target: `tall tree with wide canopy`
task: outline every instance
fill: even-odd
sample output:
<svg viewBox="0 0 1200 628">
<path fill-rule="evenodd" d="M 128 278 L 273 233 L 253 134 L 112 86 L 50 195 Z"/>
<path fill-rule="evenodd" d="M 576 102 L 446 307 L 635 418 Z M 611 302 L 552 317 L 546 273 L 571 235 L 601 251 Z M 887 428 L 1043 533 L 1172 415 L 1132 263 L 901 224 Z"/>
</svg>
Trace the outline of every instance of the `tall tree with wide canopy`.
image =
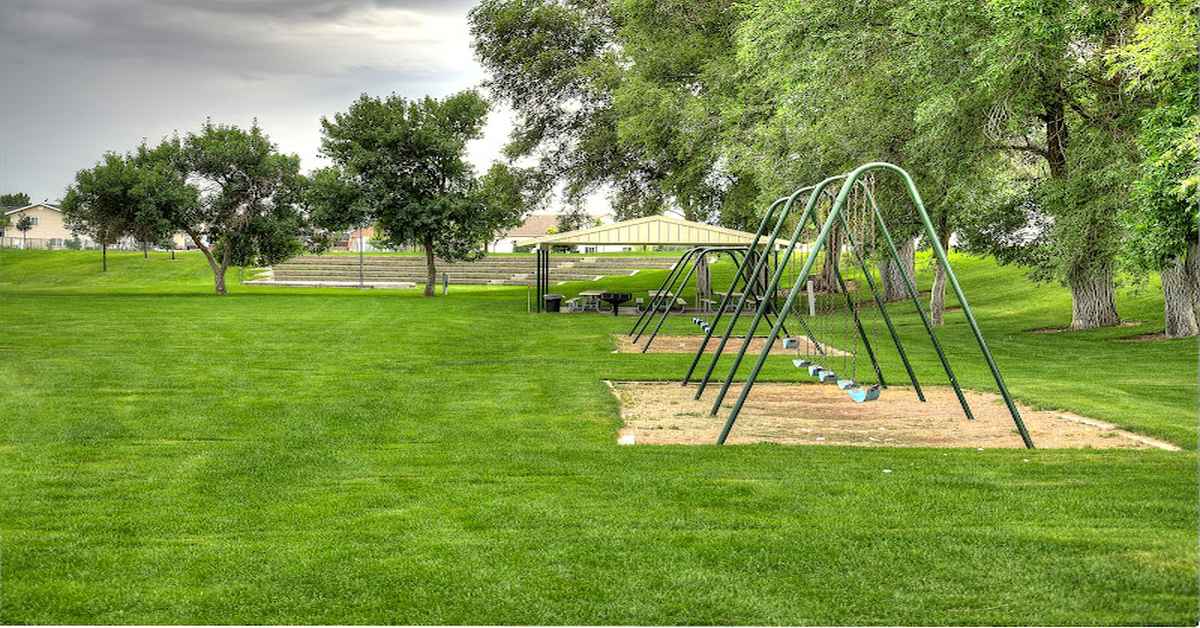
<svg viewBox="0 0 1200 628">
<path fill-rule="evenodd" d="M 139 200 L 135 192 L 142 176 L 138 168 L 127 156 L 109 151 L 93 168 L 78 171 L 73 184 L 69 186 L 62 203 L 65 224 L 73 233 L 86 235 L 99 243 L 101 248 L 102 272 L 107 271 L 107 249 L 129 233 L 133 215 L 130 209 L 139 206 Z"/>
<path fill-rule="evenodd" d="M 1200 109 L 1197 102 L 1200 78 L 1196 60 L 1195 37 L 1198 27 L 1196 4 L 1183 0 L 1147 0 L 1144 17 L 1127 43 L 1113 54 L 1112 76 L 1124 76 L 1126 89 L 1133 97 L 1149 98 L 1154 104 L 1141 115 L 1138 139 L 1141 160 L 1132 203 L 1125 205 L 1121 217 L 1130 233 L 1124 257 L 1133 271 L 1160 271 L 1164 301 L 1165 335 L 1174 338 L 1200 335 L 1200 229 L 1197 218 L 1200 196 L 1197 141 L 1200 136 Z"/>
<path fill-rule="evenodd" d="M 962 132 L 979 114 L 929 85 L 936 82 L 928 56 L 916 54 L 917 37 L 899 22 L 910 3 L 904 1 L 852 3 L 819 0 L 803 2 L 759 3 L 749 8 L 738 31 L 739 64 L 743 75 L 742 94 L 727 115 L 741 118 L 740 130 L 730 138 L 730 151 L 741 168 L 755 171 L 763 190 L 759 206 L 803 183 L 818 181 L 831 173 L 844 172 L 870 159 L 901 163 L 915 176 L 943 246 L 949 248 L 951 234 L 967 211 L 987 198 L 981 191 L 999 161 L 984 154 L 976 134 Z M 893 180 L 884 178 L 874 190 L 896 240 L 901 260 L 898 265 L 879 247 L 876 252 L 886 300 L 909 298 L 901 270 L 912 276 L 919 223 L 910 202 Z M 930 304 L 933 322 L 940 323 L 944 309 L 945 274 L 937 265 Z M 959 36 L 951 21 L 930 23 L 927 37 L 953 39 Z M 830 257 L 817 277 L 826 287 L 834 286 L 835 257 Z"/>
<path fill-rule="evenodd" d="M 480 136 L 489 105 L 474 91 L 464 91 L 442 99 L 408 100 L 394 94 L 383 99 L 363 94 L 346 112 L 335 114 L 332 119 L 322 118 L 322 150 L 338 167 L 317 174 L 310 197 L 328 227 L 347 227 L 369 222 L 381 228 L 383 239 L 394 246 L 416 244 L 424 249 L 427 269 L 425 296 L 433 296 L 437 278 L 436 257 L 448 261 L 477 259 L 496 231 L 519 224 L 526 207 L 523 189 L 528 185 L 522 173 L 498 164 L 480 179 L 465 158 L 466 143 Z"/>
<path fill-rule="evenodd" d="M 1133 140 L 1138 116 L 1147 103 L 1123 93 L 1123 78 L 1111 72 L 1110 54 L 1130 36 L 1139 16 L 1139 0 L 991 0 L 987 2 L 962 3 L 953 10 L 963 18 L 956 24 L 965 38 L 958 46 L 946 46 L 938 40 L 921 38 L 921 53 L 930 56 L 941 77 L 962 77 L 944 82 L 944 89 L 972 108 L 985 107 L 989 116 L 976 130 L 986 137 L 990 148 L 1010 155 L 1015 179 L 1026 188 L 1025 202 L 1012 205 L 1028 219 L 1014 231 L 1036 232 L 1029 246 L 1010 248 L 1014 259 L 1035 267 L 1035 277 L 1060 279 L 1072 290 L 1072 329 L 1086 329 L 1118 323 L 1114 275 L 1122 234 L 1118 211 L 1129 202 L 1130 182 L 1138 160 Z M 915 32 L 940 16 L 920 9 L 908 12 L 907 26 Z M 944 0 L 913 2 L 918 9 Z M 1001 236 L 1011 242 L 1012 228 Z"/>
<path fill-rule="evenodd" d="M 739 16 L 732 0 L 484 0 L 469 14 L 476 53 L 493 78 L 486 84 L 494 96 L 517 110 L 517 126 L 507 150 L 511 157 L 535 156 L 546 183 L 563 182 L 568 202 L 576 205 L 583 195 L 604 188 L 610 189 L 616 216 L 623 219 L 655 214 L 674 208 L 693 220 L 715 220 L 739 228 L 755 222 L 751 210 L 753 180 L 734 168 L 724 154 L 722 105 L 737 94 L 732 35 Z"/>
<path fill-rule="evenodd" d="M 188 235 L 207 260 L 213 273 L 215 292 L 221 296 L 227 293 L 225 274 L 231 265 L 268 264 L 281 261 L 303 250 L 306 219 L 301 203 L 305 179 L 299 174 L 299 157 L 280 153 L 256 122 L 248 129 L 206 121 L 199 131 L 187 134 L 183 141 L 167 140 L 146 158 L 176 165 L 189 183 L 199 189 L 199 202 L 192 208 L 171 216 L 172 223 Z"/>
</svg>

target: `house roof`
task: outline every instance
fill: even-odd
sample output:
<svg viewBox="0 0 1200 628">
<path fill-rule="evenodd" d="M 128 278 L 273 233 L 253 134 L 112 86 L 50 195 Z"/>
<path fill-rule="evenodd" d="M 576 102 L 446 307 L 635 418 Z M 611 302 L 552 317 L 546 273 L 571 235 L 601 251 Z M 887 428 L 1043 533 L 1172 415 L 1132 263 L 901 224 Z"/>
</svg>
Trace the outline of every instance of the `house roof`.
<svg viewBox="0 0 1200 628">
<path fill-rule="evenodd" d="M 9 208 L 5 208 L 4 215 L 10 215 L 34 208 L 41 207 L 46 208 L 59 213 L 62 213 L 62 209 L 48 203 L 34 203 L 23 207 Z"/>
<path fill-rule="evenodd" d="M 505 232 L 501 237 L 502 239 L 509 238 L 539 238 L 547 235 L 550 228 L 557 226 L 558 214 L 536 214 L 528 216 L 521 225 Z"/>
<path fill-rule="evenodd" d="M 695 222 L 669 216 L 659 215 L 602 225 L 590 228 L 542 237 L 525 244 L 536 245 L 746 245 L 753 241 L 754 234 L 703 223 Z"/>
</svg>

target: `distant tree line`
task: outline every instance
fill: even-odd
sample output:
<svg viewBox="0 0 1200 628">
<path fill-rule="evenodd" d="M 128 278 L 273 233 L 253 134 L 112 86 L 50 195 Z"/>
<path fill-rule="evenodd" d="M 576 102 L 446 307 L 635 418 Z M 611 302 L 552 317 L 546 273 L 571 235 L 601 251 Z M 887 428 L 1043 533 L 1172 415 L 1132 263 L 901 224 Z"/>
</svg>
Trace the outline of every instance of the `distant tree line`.
<svg viewBox="0 0 1200 628">
<path fill-rule="evenodd" d="M 634 217 L 675 209 L 689 218 L 749 229 L 770 201 L 796 187 L 875 159 L 896 162 L 915 175 L 943 245 L 956 233 L 963 248 L 1028 268 L 1033 279 L 1065 283 L 1073 297 L 1072 328 L 1085 329 L 1119 323 L 1114 294 L 1119 280 L 1161 274 L 1168 336 L 1196 335 L 1200 329 L 1200 255 L 1196 209 L 1200 199 L 1196 141 L 1200 123 L 1197 107 L 1196 5 L 1183 0 L 698 0 L 483 0 L 469 13 L 476 54 L 491 75 L 488 90 L 516 111 L 516 125 L 505 153 L 537 161 L 542 194 L 562 183 L 568 200 L 609 188 L 619 217 Z M 918 232 L 915 217 L 901 197 L 881 190 L 882 209 L 909 243 Z M 945 281 L 939 273 L 930 302 L 935 318 L 941 320 Z M 909 265 L 916 247 L 903 251 Z M 884 279 L 895 271 L 884 262 Z"/>
<path fill-rule="evenodd" d="M 249 129 L 206 121 L 198 131 L 166 138 L 154 145 L 145 142 L 129 153 L 108 152 L 94 167 L 78 172 L 61 204 L 70 230 L 90 237 L 101 245 L 102 270 L 107 270 L 107 247 L 127 237 L 143 243 L 162 243 L 182 232 L 205 257 L 213 274 L 215 293 L 227 294 L 225 275 L 230 266 L 271 265 L 304 251 L 317 252 L 332 246 L 335 234 L 351 227 L 374 225 L 390 245 L 414 244 L 424 248 L 428 269 L 427 296 L 432 296 L 436 277 L 435 257 L 448 261 L 478 257 L 496 230 L 517 225 L 528 207 L 526 172 L 499 163 L 478 177 L 464 157 L 466 142 L 479 136 L 489 106 L 476 92 L 466 91 L 441 100 L 361 97 L 348 111 L 323 120 L 323 151 L 336 165 L 302 175 L 298 156 L 281 153 L 256 122 Z"/>
</svg>

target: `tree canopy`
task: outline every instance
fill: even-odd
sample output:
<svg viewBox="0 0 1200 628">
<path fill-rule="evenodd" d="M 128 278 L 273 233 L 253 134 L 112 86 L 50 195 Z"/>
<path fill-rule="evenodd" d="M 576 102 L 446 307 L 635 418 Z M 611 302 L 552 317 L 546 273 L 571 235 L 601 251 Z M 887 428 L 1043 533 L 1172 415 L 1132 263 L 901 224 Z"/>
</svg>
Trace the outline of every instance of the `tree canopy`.
<svg viewBox="0 0 1200 628">
<path fill-rule="evenodd" d="M 498 230 L 517 225 L 529 204 L 525 193 L 529 188 L 527 173 L 498 163 L 479 178 L 465 157 L 466 143 L 480 136 L 489 106 L 475 91 L 464 91 L 442 99 L 426 98 L 411 100 L 395 95 L 381 98 L 363 95 L 345 112 L 335 113 L 332 119 L 322 118 L 322 150 L 337 166 L 316 173 L 308 198 L 325 226 L 333 228 L 372 224 L 380 229 L 383 241 L 395 246 L 418 245 L 425 250 L 427 265 L 426 296 L 433 296 L 436 282 L 436 257 L 448 261 L 474 259 L 482 255 L 487 244 Z"/>
</svg>

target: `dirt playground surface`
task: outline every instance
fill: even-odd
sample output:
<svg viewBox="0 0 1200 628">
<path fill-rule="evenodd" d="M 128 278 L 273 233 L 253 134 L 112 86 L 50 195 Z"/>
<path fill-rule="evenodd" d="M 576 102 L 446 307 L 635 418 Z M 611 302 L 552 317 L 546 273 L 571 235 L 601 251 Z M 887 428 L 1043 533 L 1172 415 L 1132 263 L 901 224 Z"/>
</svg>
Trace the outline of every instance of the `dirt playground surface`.
<svg viewBox="0 0 1200 628">
<path fill-rule="evenodd" d="M 703 340 L 703 336 L 661 336 L 656 336 L 647 353 L 695 353 Z M 647 332 L 635 345 L 632 341 L 632 337 L 627 335 L 613 335 L 618 353 L 640 353 L 650 336 Z M 804 337 L 798 337 L 800 355 L 818 353 L 811 341 Z M 744 343 L 744 336 L 731 337 L 725 348 L 725 352 L 737 352 Z M 797 349 L 783 349 L 782 337 L 773 345 L 772 354 L 794 356 Z M 765 345 L 765 338 L 757 337 L 751 340 L 748 352 L 752 354 L 760 353 Z M 846 353 L 828 345 L 821 345 L 827 355 L 839 356 L 846 355 Z M 714 352 L 721 339 L 717 336 L 710 339 L 706 347 L 706 353 Z"/>
<path fill-rule="evenodd" d="M 911 388 L 893 387 L 883 391 L 878 401 L 856 404 L 834 385 L 811 383 L 756 383 L 727 442 L 917 447 L 1023 448 L 1023 443 L 1001 398 L 995 394 L 964 391 L 977 420 L 967 421 L 951 387 L 925 387 L 927 402 L 919 402 Z M 733 385 L 717 418 L 707 415 L 719 386 L 711 386 L 700 401 L 692 399 L 696 386 L 683 387 L 676 382 L 611 382 L 611 388 L 620 401 L 624 425 L 619 434 L 621 444 L 713 444 L 741 388 Z M 1020 405 L 1019 409 L 1037 448 L 1142 448 L 1179 449 L 1172 445 L 1125 431 L 1101 421 L 1059 412 L 1036 411 Z"/>
</svg>

